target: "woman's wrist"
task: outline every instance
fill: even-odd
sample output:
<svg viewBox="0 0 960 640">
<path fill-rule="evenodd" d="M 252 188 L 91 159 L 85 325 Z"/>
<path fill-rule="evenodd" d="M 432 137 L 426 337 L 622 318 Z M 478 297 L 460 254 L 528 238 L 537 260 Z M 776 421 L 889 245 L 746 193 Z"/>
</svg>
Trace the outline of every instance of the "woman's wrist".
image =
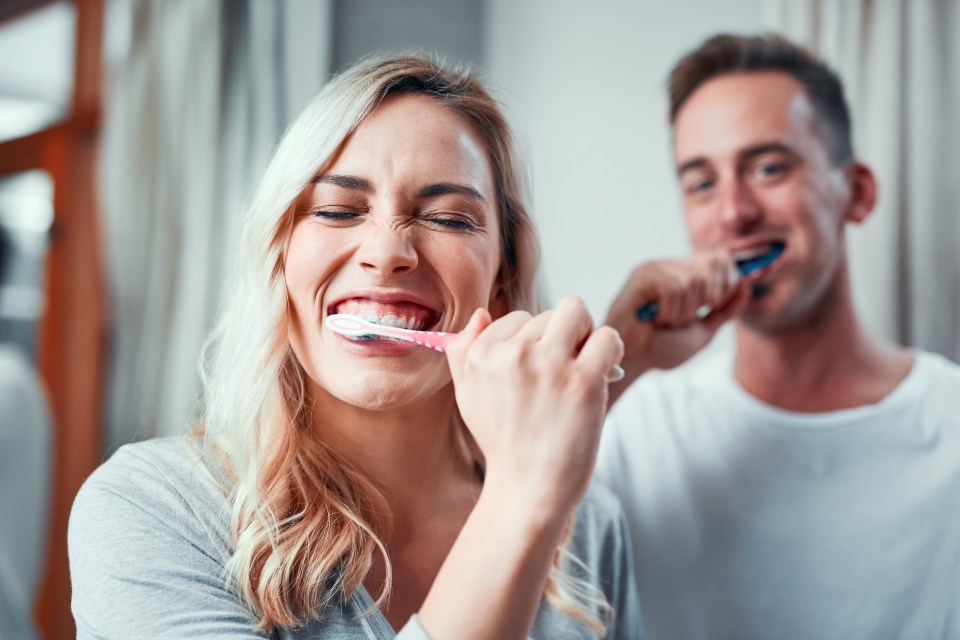
<svg viewBox="0 0 960 640">
<path fill-rule="evenodd" d="M 543 476 L 534 473 L 516 474 L 498 473 L 496 469 L 488 468 L 477 506 L 485 505 L 501 513 L 504 519 L 508 519 L 529 530 L 531 534 L 539 537 L 553 533 L 559 538 L 574 509 L 582 497 L 583 491 L 576 487 L 569 487 L 561 478 L 556 481 L 551 481 Z"/>
<path fill-rule="evenodd" d="M 434 640 L 506 638 L 525 637 L 533 623 L 557 549 L 569 520 L 571 510 L 543 496 L 499 482 L 488 477 L 478 500 L 439 573 L 418 615 L 423 627 Z"/>
</svg>

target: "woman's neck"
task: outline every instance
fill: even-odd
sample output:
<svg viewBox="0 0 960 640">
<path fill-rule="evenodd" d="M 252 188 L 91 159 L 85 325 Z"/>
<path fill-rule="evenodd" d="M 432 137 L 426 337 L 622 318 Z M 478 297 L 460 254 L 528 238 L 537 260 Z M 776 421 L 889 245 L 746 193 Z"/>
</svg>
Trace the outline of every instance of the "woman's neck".
<svg viewBox="0 0 960 640">
<path fill-rule="evenodd" d="M 381 607 L 382 615 L 397 630 L 420 608 L 448 553 L 479 497 L 482 483 L 476 468 L 476 449 L 457 414 L 452 384 L 434 396 L 404 407 L 387 410 L 369 410 L 345 403 L 323 392 L 316 394 L 313 405 L 315 433 L 322 441 L 355 468 L 363 472 L 384 494 L 390 509 L 390 527 L 383 539 L 393 572 L 391 599 Z M 375 554 L 362 584 L 375 599 L 382 591 L 386 578 L 387 566 L 380 554 Z"/>
<path fill-rule="evenodd" d="M 459 421 L 452 384 L 433 395 L 406 406 L 383 410 L 371 410 L 346 403 L 321 390 L 313 395 L 313 426 L 315 434 L 329 447 L 382 488 L 393 506 L 395 518 L 420 517 L 419 511 L 436 508 L 435 496 L 445 488 L 466 482 L 476 483 L 475 461 L 477 456 L 465 428 Z"/>
</svg>

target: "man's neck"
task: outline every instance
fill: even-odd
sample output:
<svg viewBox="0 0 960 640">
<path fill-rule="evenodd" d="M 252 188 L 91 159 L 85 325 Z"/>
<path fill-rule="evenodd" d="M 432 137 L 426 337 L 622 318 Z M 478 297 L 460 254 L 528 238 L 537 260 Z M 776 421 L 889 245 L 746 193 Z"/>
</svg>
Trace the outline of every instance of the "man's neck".
<svg viewBox="0 0 960 640">
<path fill-rule="evenodd" d="M 861 324 L 855 314 L 848 284 L 844 278 L 831 299 L 822 301 L 818 312 L 806 321 L 790 328 L 767 332 L 746 326 L 742 320 L 737 327 L 737 352 L 733 371 L 739 383 L 752 395 L 770 405 L 797 412 L 828 412 L 876 403 L 892 391 L 904 379 L 912 365 L 912 356 L 901 348 L 876 341 Z"/>
</svg>

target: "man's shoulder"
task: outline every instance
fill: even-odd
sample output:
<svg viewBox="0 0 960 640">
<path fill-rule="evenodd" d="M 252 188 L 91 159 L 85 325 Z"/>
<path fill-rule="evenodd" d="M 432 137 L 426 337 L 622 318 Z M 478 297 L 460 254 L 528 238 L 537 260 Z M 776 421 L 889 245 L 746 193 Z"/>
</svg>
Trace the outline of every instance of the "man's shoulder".
<svg viewBox="0 0 960 640">
<path fill-rule="evenodd" d="M 911 351 L 915 359 L 913 370 L 904 383 L 912 385 L 906 389 L 913 392 L 906 395 L 912 398 L 921 398 L 926 401 L 936 403 L 942 401 L 948 401 L 952 407 L 960 395 L 960 365 L 940 354 L 919 349 L 914 347 Z"/>
<path fill-rule="evenodd" d="M 910 349 L 916 360 L 917 364 L 925 370 L 928 375 L 939 377 L 948 382 L 960 383 L 960 364 L 941 354 L 916 348 Z"/>
</svg>

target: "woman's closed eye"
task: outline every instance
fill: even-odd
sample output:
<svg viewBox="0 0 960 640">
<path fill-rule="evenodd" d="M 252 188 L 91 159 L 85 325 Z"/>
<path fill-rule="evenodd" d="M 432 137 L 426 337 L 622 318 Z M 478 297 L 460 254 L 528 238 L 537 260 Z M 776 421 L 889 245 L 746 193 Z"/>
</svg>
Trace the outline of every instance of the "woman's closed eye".
<svg viewBox="0 0 960 640">
<path fill-rule="evenodd" d="M 339 225 L 347 225 L 357 221 L 363 213 L 357 211 L 332 208 L 320 208 L 310 211 L 310 215 L 324 223 Z"/>
<path fill-rule="evenodd" d="M 472 231 L 478 228 L 476 221 L 470 216 L 461 214 L 447 213 L 428 213 L 417 216 L 423 223 L 443 230 L 456 231 Z"/>
</svg>

